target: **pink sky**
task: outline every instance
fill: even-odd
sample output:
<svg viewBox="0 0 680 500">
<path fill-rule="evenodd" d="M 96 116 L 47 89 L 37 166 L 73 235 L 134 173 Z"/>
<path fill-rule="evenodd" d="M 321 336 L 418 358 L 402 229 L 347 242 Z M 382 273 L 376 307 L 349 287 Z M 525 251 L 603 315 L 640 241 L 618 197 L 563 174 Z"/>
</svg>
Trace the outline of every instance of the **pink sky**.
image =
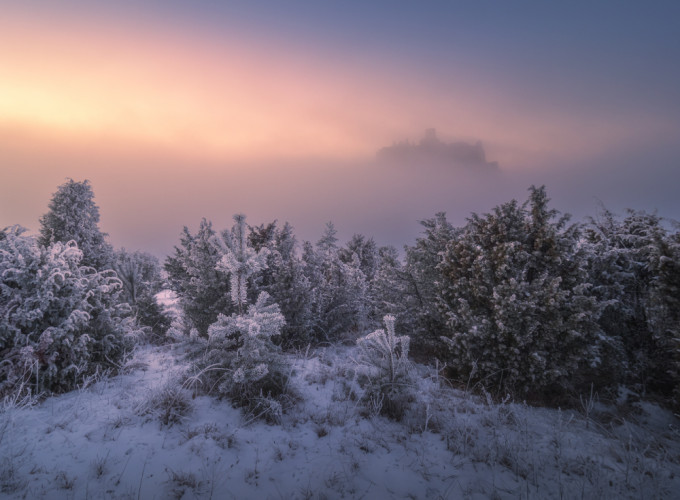
<svg viewBox="0 0 680 500">
<path fill-rule="evenodd" d="M 414 228 L 398 236 L 415 234 L 415 221 L 441 210 L 460 210 L 459 221 L 472 210 L 486 210 L 510 197 L 524 196 L 525 183 L 560 177 L 560 167 L 587 173 L 596 160 L 602 166 L 629 150 L 645 159 L 647 150 L 657 153 L 676 141 L 678 118 L 673 109 L 635 100 L 629 88 L 616 102 L 593 81 L 592 93 L 603 92 L 601 98 L 551 87 L 551 76 L 536 82 L 531 67 L 490 62 L 488 54 L 451 45 L 451 60 L 400 52 L 396 37 L 394 53 L 379 50 L 391 37 L 376 28 L 374 45 L 358 51 L 352 44 L 314 33 L 286 36 L 283 25 L 255 13 L 241 24 L 231 16 L 219 30 L 202 18 L 174 10 L 160 19 L 161 6 L 135 11 L 131 5 L 101 9 L 71 1 L 70 8 L 45 7 L 39 2 L 5 5 L 0 23 L 0 150 L 3 181 L 0 187 L 0 226 L 18 223 L 35 230 L 51 194 L 68 177 L 91 180 L 102 212 L 102 224 L 116 246 L 139 247 L 161 253 L 175 241 L 183 224 L 196 225 L 202 216 L 227 221 L 232 212 L 245 211 L 251 219 L 288 218 L 310 239 L 321 230 L 321 217 L 347 223 L 346 232 L 366 231 L 393 243 L 400 219 Z M 389 182 L 370 164 L 377 149 L 400 139 L 418 140 L 427 127 L 436 127 L 444 140 L 483 141 L 489 159 L 500 163 L 508 190 L 482 183 L 474 194 L 468 190 L 455 202 L 457 187 L 475 182 L 455 172 L 444 175 L 415 171 Z M 412 196 L 410 203 L 395 202 L 395 195 L 383 187 L 391 182 L 416 189 L 408 194 L 395 185 L 397 197 Z M 362 221 L 357 206 L 373 212 L 377 218 L 372 225 Z M 578 196 L 558 195 L 566 210 Z M 553 66 L 547 72 L 560 70 L 559 49 Z M 607 190 L 588 194 L 607 198 Z M 616 171 L 604 169 L 598 180 Z M 449 191 L 437 188 L 450 182 Z"/>
</svg>

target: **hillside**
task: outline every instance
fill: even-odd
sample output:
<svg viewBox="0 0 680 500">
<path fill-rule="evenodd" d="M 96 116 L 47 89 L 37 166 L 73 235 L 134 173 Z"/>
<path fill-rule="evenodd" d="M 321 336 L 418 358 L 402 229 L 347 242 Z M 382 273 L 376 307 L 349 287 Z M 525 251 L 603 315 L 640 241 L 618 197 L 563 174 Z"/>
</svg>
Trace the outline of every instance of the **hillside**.
<svg viewBox="0 0 680 500">
<path fill-rule="evenodd" d="M 229 402 L 194 394 L 192 384 L 186 382 L 189 366 L 184 356 L 187 344 L 161 347 L 140 346 L 120 376 L 93 381 L 70 393 L 46 399 L 38 404 L 4 400 L 0 420 L 0 487 L 4 498 L 375 498 L 672 498 L 680 488 L 680 433 L 678 419 L 649 403 L 608 405 L 584 400 L 584 412 L 532 408 L 522 403 L 481 398 L 448 387 L 433 369 L 418 364 L 411 369 L 416 395 L 399 423 L 378 415 L 380 403 L 362 404 L 355 347 L 328 347 L 288 356 L 292 367 L 290 383 L 297 398 L 277 423 L 267 423 L 232 407 Z"/>
</svg>

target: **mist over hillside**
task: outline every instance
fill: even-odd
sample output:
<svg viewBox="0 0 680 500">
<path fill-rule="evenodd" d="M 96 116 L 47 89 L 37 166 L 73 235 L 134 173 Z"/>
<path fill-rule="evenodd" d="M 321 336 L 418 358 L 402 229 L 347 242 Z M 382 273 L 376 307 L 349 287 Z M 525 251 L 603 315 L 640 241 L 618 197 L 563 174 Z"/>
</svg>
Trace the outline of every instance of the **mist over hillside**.
<svg viewBox="0 0 680 500">
<path fill-rule="evenodd" d="M 448 142 L 441 141 L 437 136 L 435 128 L 425 130 L 425 136 L 417 143 L 412 144 L 408 140 L 394 143 L 393 145 L 382 148 L 377 152 L 377 159 L 381 162 L 388 164 L 404 165 L 422 168 L 432 166 L 455 169 L 466 168 L 473 169 L 471 173 L 480 173 L 498 170 L 498 162 L 487 162 L 485 150 L 481 142 L 470 143 L 462 141 Z"/>
</svg>

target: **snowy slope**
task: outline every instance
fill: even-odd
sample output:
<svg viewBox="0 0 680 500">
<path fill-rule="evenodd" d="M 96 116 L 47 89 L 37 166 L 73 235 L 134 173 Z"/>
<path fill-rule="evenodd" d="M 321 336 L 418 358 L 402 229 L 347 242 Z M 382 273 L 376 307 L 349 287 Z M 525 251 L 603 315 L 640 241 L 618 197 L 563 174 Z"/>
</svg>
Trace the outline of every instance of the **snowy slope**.
<svg viewBox="0 0 680 500">
<path fill-rule="evenodd" d="M 34 407 L 22 407 L 5 402 L 0 414 L 0 496 L 10 498 L 238 498 L 370 498 L 677 498 L 680 487 L 680 437 L 677 420 L 670 414 L 651 405 L 608 407 L 596 404 L 587 419 L 583 413 L 532 408 L 508 402 L 497 404 L 443 386 L 433 370 L 416 366 L 418 396 L 402 422 L 394 422 L 377 415 L 378 405 L 360 403 L 361 394 L 351 348 L 327 348 L 290 357 L 293 365 L 291 384 L 300 397 L 277 426 L 250 419 L 227 402 L 204 396 L 192 397 L 191 388 L 180 389 L 187 364 L 179 347 L 140 347 L 123 375 L 99 381 L 77 391 L 46 400 Z M 173 419 L 162 397 L 169 394 L 189 409 L 173 426 L 161 423 Z"/>
</svg>

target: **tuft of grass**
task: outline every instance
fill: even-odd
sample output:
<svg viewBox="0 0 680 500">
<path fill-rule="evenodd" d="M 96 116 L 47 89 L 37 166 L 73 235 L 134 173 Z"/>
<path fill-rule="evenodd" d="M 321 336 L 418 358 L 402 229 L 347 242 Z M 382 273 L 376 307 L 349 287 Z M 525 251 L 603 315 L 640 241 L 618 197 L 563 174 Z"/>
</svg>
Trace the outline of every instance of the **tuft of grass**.
<svg viewBox="0 0 680 500">
<path fill-rule="evenodd" d="M 170 485 L 170 492 L 173 498 L 180 499 L 186 496 L 188 497 L 193 496 L 188 493 L 193 491 L 195 497 L 202 483 L 197 479 L 196 475 L 190 472 L 180 471 L 175 471 L 169 468 L 165 468 L 169 477 L 168 482 Z"/>
<path fill-rule="evenodd" d="M 91 467 L 95 477 L 100 479 L 107 471 L 107 462 L 110 451 L 104 457 L 98 456 L 91 461 Z"/>
<path fill-rule="evenodd" d="M 203 436 L 206 439 L 212 439 L 221 449 L 231 449 L 236 444 L 236 440 L 233 434 L 228 434 L 220 430 L 216 423 L 207 423 L 202 425 L 185 430 L 183 434 L 185 441 L 189 441 L 199 436 Z"/>
<path fill-rule="evenodd" d="M 136 411 L 137 415 L 152 415 L 160 421 L 162 425 L 171 426 L 180 422 L 193 410 L 190 397 L 186 391 L 179 385 L 171 381 L 164 386 L 150 393 L 148 397 L 137 406 Z"/>
<path fill-rule="evenodd" d="M 73 490 L 75 486 L 76 480 L 78 478 L 69 476 L 65 471 L 61 471 L 57 473 L 55 479 L 55 483 L 58 488 L 66 490 Z"/>
<path fill-rule="evenodd" d="M 8 458 L 5 458 L 0 465 L 0 493 L 7 494 L 15 493 L 27 487 L 28 481 L 20 475 L 14 462 Z"/>
</svg>

